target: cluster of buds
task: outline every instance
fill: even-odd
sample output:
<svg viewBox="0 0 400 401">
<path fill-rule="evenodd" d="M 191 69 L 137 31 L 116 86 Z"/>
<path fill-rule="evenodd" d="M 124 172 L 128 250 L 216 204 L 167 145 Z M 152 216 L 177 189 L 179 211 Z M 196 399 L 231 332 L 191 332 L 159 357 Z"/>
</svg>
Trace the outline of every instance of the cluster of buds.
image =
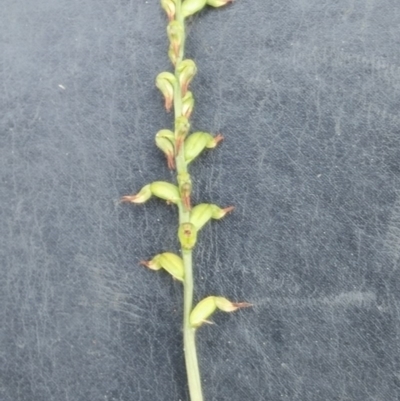
<svg viewBox="0 0 400 401">
<path fill-rule="evenodd" d="M 173 169 L 175 168 L 175 157 L 179 153 L 183 143 L 184 143 L 184 157 L 187 164 L 191 163 L 195 159 L 206 149 L 213 149 L 223 140 L 223 136 L 220 133 L 215 136 L 209 133 L 203 132 L 195 132 L 187 136 L 190 126 L 187 116 L 182 116 L 176 119 L 175 130 L 175 134 L 172 130 L 164 129 L 160 130 L 156 135 L 155 140 L 157 147 L 163 151 L 167 159 L 168 168 Z"/>
<path fill-rule="evenodd" d="M 182 115 L 187 118 L 189 118 L 193 110 L 194 102 L 193 94 L 188 91 L 188 87 L 197 71 L 197 67 L 193 60 L 189 59 L 185 59 L 178 64 L 176 68 L 176 76 L 169 72 L 161 72 L 156 78 L 156 85 L 163 95 L 165 102 L 165 108 L 168 112 L 171 110 L 174 98 L 175 91 L 178 90 L 181 92 L 182 100 Z"/>
</svg>

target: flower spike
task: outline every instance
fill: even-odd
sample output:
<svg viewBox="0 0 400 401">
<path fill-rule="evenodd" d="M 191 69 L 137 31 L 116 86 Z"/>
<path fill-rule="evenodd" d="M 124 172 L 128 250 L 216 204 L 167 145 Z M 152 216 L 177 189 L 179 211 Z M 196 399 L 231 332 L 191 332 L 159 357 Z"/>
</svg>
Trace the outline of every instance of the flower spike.
<svg viewBox="0 0 400 401">
<path fill-rule="evenodd" d="M 177 205 L 179 219 L 177 232 L 181 255 L 170 252 L 163 252 L 155 255 L 152 259 L 141 261 L 141 264 L 152 270 L 166 270 L 174 279 L 183 283 L 183 344 L 189 390 L 190 401 L 204 401 L 202 393 L 202 383 L 199 371 L 195 339 L 195 334 L 198 328 L 205 323 L 212 323 L 209 319 L 216 310 L 231 312 L 251 305 L 245 302 L 236 303 L 219 296 L 210 296 L 203 299 L 193 308 L 193 292 L 194 288 L 193 259 L 192 252 L 196 245 L 198 233 L 209 221 L 221 219 L 233 210 L 233 205 L 223 208 L 211 203 L 202 203 L 192 206 L 193 184 L 189 169 L 190 163 L 194 160 L 206 149 L 214 149 L 223 139 L 222 135 L 199 131 L 191 133 L 190 119 L 193 113 L 195 102 L 190 86 L 197 72 L 196 63 L 191 59 L 185 57 L 186 30 L 185 19 L 199 12 L 208 6 L 221 7 L 234 0 L 159 0 L 168 18 L 166 29 L 168 40 L 168 56 L 174 67 L 173 72 L 163 71 L 156 77 L 155 84 L 163 96 L 165 109 L 169 113 L 173 108 L 174 124 L 173 129 L 160 129 L 155 136 L 155 144 L 166 156 L 169 170 L 176 169 L 176 184 L 163 181 L 155 181 L 145 185 L 137 194 L 122 196 L 121 202 L 139 204 L 144 203 L 154 196 Z"/>
</svg>

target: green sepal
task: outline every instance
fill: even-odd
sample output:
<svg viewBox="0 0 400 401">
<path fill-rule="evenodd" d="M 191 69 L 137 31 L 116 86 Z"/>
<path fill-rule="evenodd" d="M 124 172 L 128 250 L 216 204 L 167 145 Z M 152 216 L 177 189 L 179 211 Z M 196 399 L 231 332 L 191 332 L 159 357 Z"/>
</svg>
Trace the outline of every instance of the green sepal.
<svg viewBox="0 0 400 401">
<path fill-rule="evenodd" d="M 233 207 L 221 208 L 214 204 L 209 204 L 203 203 L 195 206 L 192 210 L 190 216 L 190 222 L 195 226 L 197 230 L 200 230 L 209 220 L 214 219 L 220 219 L 224 217 L 227 213 L 233 210 Z"/>
<path fill-rule="evenodd" d="M 153 257 L 153 259 L 149 261 L 142 261 L 141 263 L 153 270 L 159 270 L 162 268 L 170 274 L 176 279 L 180 281 L 184 281 L 184 267 L 182 258 L 175 254 L 168 252 L 164 252 L 166 253 L 159 254 Z"/>
<path fill-rule="evenodd" d="M 174 134 L 172 131 L 164 129 L 159 131 L 156 135 L 155 140 L 157 147 L 163 151 L 167 158 L 167 162 L 169 169 L 175 169 L 175 163 L 174 156 L 175 152 L 174 145 Z"/>
<path fill-rule="evenodd" d="M 130 203 L 137 203 L 135 204 L 143 203 L 150 199 L 153 194 L 152 193 L 151 188 L 151 184 L 146 184 L 137 194 L 133 195 L 129 195 L 123 196 L 120 200 L 121 202 Z"/>
<path fill-rule="evenodd" d="M 161 7 L 164 9 L 167 14 L 169 20 L 171 21 L 174 19 L 176 10 L 176 5 L 175 0 L 161 0 Z"/>
<path fill-rule="evenodd" d="M 174 132 L 170 130 L 166 129 L 161 129 L 163 130 L 158 131 L 156 135 L 156 137 L 161 137 L 167 139 L 172 143 L 174 142 Z"/>
<path fill-rule="evenodd" d="M 176 83 L 176 77 L 172 73 L 168 72 L 162 72 L 156 76 L 156 87 L 160 90 L 163 95 L 165 99 L 165 107 L 167 111 L 171 111 L 174 94 L 174 90 Z"/>
<path fill-rule="evenodd" d="M 219 142 L 224 138 L 219 134 L 215 136 L 215 137 L 208 133 L 204 132 L 196 132 L 186 137 L 184 149 L 186 162 L 189 163 L 193 161 L 196 157 L 200 155 L 202 151 L 206 148 L 211 149 L 216 147 Z"/>
<path fill-rule="evenodd" d="M 182 12 L 185 18 L 192 15 L 201 10 L 206 6 L 207 2 L 207 0 L 185 0 L 182 5 Z"/>
<path fill-rule="evenodd" d="M 203 203 L 195 206 L 193 208 L 190 215 L 190 222 L 195 226 L 197 230 L 200 230 L 212 217 L 212 205 L 210 204 Z"/>
<path fill-rule="evenodd" d="M 206 0 L 207 5 L 209 5 L 213 7 L 219 7 L 224 6 L 228 4 L 233 2 L 233 0 Z"/>
<path fill-rule="evenodd" d="M 150 184 L 152 194 L 160 198 L 165 200 L 170 203 L 178 204 L 181 200 L 180 199 L 180 195 L 179 190 L 177 186 L 167 182 L 161 181 L 157 181 Z"/>
<path fill-rule="evenodd" d="M 176 71 L 178 75 L 179 82 L 183 97 L 187 93 L 188 87 L 190 83 L 195 75 L 197 71 L 197 69 L 196 65 L 194 61 L 190 59 L 186 59 L 182 61 L 176 66 Z"/>
<path fill-rule="evenodd" d="M 199 328 L 203 323 L 208 322 L 207 320 L 215 311 L 217 307 L 214 296 L 210 296 L 201 300 L 193 309 L 190 314 L 189 320 L 190 324 L 193 328 Z"/>
<path fill-rule="evenodd" d="M 121 197 L 121 202 L 137 203 L 143 203 L 150 199 L 152 195 L 156 196 L 167 201 L 168 203 L 172 203 L 177 204 L 181 202 L 180 193 L 178 187 L 170 183 L 162 181 L 155 181 L 154 183 L 148 184 L 141 189 L 138 194 L 125 196 Z"/>
<path fill-rule="evenodd" d="M 252 305 L 246 302 L 238 303 L 234 303 L 223 297 L 210 296 L 201 300 L 193 309 L 190 315 L 189 320 L 190 324 L 194 329 L 199 327 L 205 323 L 212 323 L 207 320 L 217 309 L 226 312 L 232 312 L 238 310 L 236 309 L 252 306 Z"/>
<path fill-rule="evenodd" d="M 184 223 L 179 226 L 178 233 L 178 237 L 181 244 L 182 249 L 185 250 L 190 250 L 195 246 L 197 239 L 197 230 L 195 226 L 193 224 L 189 223 Z"/>
</svg>

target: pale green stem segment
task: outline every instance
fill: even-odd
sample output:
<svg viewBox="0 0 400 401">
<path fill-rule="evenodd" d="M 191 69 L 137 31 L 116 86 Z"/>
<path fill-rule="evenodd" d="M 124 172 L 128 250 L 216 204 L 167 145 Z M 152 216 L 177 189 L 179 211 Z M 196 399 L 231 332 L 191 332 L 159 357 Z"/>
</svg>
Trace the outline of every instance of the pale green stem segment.
<svg viewBox="0 0 400 401">
<path fill-rule="evenodd" d="M 200 373 L 198 363 L 195 339 L 195 330 L 190 324 L 189 318 L 192 310 L 193 296 L 193 289 L 192 250 L 182 250 L 182 255 L 185 273 L 184 284 L 184 308 L 183 325 L 184 351 L 190 398 L 191 401 L 203 401 Z M 184 59 L 185 33 L 185 22 L 181 10 L 182 0 L 176 0 L 176 12 L 175 17 L 177 21 L 181 22 L 184 29 L 183 41 L 180 50 L 176 65 Z M 177 73 L 175 73 L 177 81 L 174 93 L 174 109 L 175 119 L 182 115 L 182 95 L 179 83 L 179 78 Z M 184 157 L 184 143 L 181 149 L 175 160 L 176 164 L 177 174 L 187 173 L 187 163 Z M 179 205 L 179 225 L 190 222 L 190 212 L 186 210 L 182 205 Z"/>
</svg>

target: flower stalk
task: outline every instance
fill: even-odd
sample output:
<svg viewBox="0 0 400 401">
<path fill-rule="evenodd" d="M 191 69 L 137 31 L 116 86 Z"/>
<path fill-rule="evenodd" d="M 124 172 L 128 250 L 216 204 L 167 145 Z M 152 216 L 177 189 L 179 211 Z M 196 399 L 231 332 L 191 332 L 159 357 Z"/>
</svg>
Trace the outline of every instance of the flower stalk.
<svg viewBox="0 0 400 401">
<path fill-rule="evenodd" d="M 193 187 L 188 165 L 206 149 L 214 149 L 223 138 L 221 134 L 213 135 L 206 132 L 197 132 L 190 134 L 190 118 L 195 104 L 193 94 L 189 89 L 190 84 L 198 71 L 194 60 L 185 59 L 185 19 L 207 6 L 220 7 L 231 2 L 231 0 L 161 0 L 161 6 L 168 16 L 167 34 L 169 45 L 168 54 L 175 72 L 162 72 L 157 76 L 155 84 L 164 97 L 166 111 L 174 110 L 174 129 L 161 129 L 156 135 L 155 141 L 158 148 L 163 151 L 167 159 L 167 165 L 171 170 L 176 169 L 176 184 L 158 181 L 146 185 L 136 194 L 122 197 L 121 202 L 138 204 L 146 202 L 153 196 L 157 197 L 177 206 L 179 212 L 178 237 L 181 247 L 181 257 L 171 252 L 164 252 L 154 256 L 151 260 L 140 263 L 152 270 L 164 270 L 177 280 L 183 283 L 183 342 L 190 401 L 203 401 L 203 395 L 196 346 L 195 332 L 205 323 L 210 323 L 207 319 L 218 309 L 225 312 L 232 312 L 240 308 L 252 306 L 247 302 L 235 303 L 219 296 L 209 296 L 204 298 L 193 307 L 194 286 L 192 253 L 197 241 L 198 233 L 210 220 L 220 219 L 233 210 L 233 206 L 222 208 L 213 204 L 202 203 L 192 207 L 191 196 Z"/>
</svg>

